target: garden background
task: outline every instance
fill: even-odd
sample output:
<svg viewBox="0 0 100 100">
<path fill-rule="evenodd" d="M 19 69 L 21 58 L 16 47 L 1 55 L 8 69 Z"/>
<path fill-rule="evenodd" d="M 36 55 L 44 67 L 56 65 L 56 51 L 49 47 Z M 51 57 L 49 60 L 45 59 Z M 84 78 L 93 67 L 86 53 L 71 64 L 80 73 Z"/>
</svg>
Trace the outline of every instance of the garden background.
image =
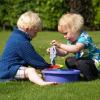
<svg viewBox="0 0 100 100">
<path fill-rule="evenodd" d="M 24 12 L 30 10 L 32 10 L 38 13 L 40 13 L 39 14 L 43 21 L 43 29 L 46 30 L 57 30 L 57 26 L 58 20 L 61 16 L 63 14 L 67 12 L 73 12 L 82 14 L 85 20 L 85 25 L 87 29 L 92 30 L 100 30 L 100 0 L 0 0 L 0 28 L 1 30 L 12 29 L 13 26 L 16 25 L 16 22 L 19 16 Z"/>
</svg>

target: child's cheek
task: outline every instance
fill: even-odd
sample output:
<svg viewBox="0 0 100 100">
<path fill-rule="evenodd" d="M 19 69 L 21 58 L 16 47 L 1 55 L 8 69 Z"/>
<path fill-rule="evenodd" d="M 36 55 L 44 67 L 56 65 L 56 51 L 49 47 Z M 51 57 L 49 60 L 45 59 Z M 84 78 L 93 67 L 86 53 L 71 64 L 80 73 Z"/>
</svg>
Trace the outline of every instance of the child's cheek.
<svg viewBox="0 0 100 100">
<path fill-rule="evenodd" d="M 70 39 L 71 42 L 75 42 L 76 41 L 76 37 L 75 39 L 74 37 Z"/>
</svg>

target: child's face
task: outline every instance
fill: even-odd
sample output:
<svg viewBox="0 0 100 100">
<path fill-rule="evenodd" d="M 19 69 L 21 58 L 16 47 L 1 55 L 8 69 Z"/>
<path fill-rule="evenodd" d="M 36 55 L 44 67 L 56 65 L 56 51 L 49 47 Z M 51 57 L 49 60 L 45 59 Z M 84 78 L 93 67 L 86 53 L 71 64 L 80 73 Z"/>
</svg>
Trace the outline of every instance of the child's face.
<svg viewBox="0 0 100 100">
<path fill-rule="evenodd" d="M 29 29 L 27 32 L 31 38 L 33 38 L 37 36 L 38 30 L 34 28 L 33 29 Z"/>
<path fill-rule="evenodd" d="M 75 32 L 72 31 L 71 28 L 68 27 L 64 25 L 59 25 L 58 27 L 58 31 L 64 35 L 64 39 L 65 38 L 71 41 L 71 42 L 75 42 L 79 36 L 79 34 Z"/>
</svg>

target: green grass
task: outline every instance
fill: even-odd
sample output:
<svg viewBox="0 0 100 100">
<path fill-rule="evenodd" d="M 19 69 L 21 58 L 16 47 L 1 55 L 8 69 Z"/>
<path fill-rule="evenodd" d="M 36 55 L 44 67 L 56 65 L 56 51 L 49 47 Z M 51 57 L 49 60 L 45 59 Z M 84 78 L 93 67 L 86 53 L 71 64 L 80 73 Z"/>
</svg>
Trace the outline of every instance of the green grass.
<svg viewBox="0 0 100 100">
<path fill-rule="evenodd" d="M 93 81 L 87 82 L 83 81 L 72 83 L 61 84 L 54 86 L 39 86 L 28 81 L 16 81 L 0 83 L 0 100 L 99 100 L 100 98 L 100 79 L 98 79 Z M 47 55 L 46 50 L 50 45 L 50 41 L 54 39 L 56 39 L 63 42 L 67 42 L 63 39 L 63 36 L 57 32 L 40 32 L 36 38 L 32 40 L 32 43 L 36 49 L 39 53 L 39 54 L 43 56 L 47 62 L 50 62 L 49 57 L 49 55 Z M 10 35 L 10 32 L 0 32 L 0 54 L 2 53 L 4 46 L 7 40 Z M 100 31 L 96 32 L 89 32 L 92 37 L 93 37 L 94 41 L 99 48 L 100 48 Z M 56 62 L 60 64 L 64 64 L 64 58 L 60 58 L 58 57 Z"/>
</svg>

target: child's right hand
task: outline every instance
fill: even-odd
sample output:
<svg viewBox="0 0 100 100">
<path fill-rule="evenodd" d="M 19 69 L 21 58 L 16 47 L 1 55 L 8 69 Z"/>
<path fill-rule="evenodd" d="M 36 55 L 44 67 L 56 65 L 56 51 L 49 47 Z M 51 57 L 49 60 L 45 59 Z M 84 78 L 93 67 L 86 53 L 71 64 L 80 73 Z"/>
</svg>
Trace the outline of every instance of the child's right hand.
<svg viewBox="0 0 100 100">
<path fill-rule="evenodd" d="M 50 44 L 55 46 L 59 48 L 61 45 L 62 44 L 58 41 L 54 40 L 52 40 Z"/>
</svg>

